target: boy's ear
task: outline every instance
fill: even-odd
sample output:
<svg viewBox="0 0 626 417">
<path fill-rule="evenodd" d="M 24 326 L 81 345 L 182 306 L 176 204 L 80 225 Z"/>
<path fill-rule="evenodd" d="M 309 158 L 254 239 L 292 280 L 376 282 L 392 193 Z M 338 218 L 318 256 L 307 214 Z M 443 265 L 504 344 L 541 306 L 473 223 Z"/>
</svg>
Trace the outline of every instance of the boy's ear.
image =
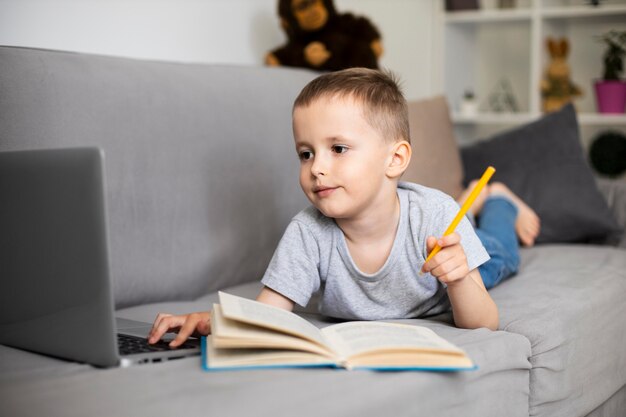
<svg viewBox="0 0 626 417">
<path fill-rule="evenodd" d="M 393 144 L 390 156 L 391 157 L 390 162 L 387 168 L 387 176 L 391 178 L 399 178 L 407 168 L 411 159 L 412 149 L 410 143 L 406 139 Z"/>
</svg>

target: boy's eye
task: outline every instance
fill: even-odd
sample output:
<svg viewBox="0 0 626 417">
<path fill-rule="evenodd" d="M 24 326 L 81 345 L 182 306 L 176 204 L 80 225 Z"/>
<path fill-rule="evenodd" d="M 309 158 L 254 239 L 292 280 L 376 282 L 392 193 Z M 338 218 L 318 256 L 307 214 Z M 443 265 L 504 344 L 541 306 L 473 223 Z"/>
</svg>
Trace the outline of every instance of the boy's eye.
<svg viewBox="0 0 626 417">
<path fill-rule="evenodd" d="M 347 146 L 341 145 L 333 145 L 332 150 L 334 152 L 338 154 L 342 154 L 346 152 L 347 152 L 348 148 Z"/>
<path fill-rule="evenodd" d="M 299 151 L 299 156 L 300 160 L 309 160 L 313 157 L 313 153 L 310 151 L 301 151 L 300 153 Z"/>
</svg>

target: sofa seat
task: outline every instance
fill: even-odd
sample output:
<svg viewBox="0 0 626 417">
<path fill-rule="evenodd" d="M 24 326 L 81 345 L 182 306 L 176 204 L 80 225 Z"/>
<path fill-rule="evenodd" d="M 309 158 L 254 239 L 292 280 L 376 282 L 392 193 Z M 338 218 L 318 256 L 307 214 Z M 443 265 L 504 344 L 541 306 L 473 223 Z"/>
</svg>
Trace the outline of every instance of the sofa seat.
<svg viewBox="0 0 626 417">
<path fill-rule="evenodd" d="M 623 330 L 623 321 L 626 316 L 626 255 L 623 249 L 602 246 L 568 244 L 564 245 L 544 245 L 522 250 L 521 268 L 524 273 L 505 282 L 493 289 L 491 293 L 500 310 L 500 328 L 505 331 L 525 336 L 532 346 L 530 385 L 531 389 L 530 415 L 553 416 L 584 416 L 619 390 L 626 382 L 626 335 Z M 542 285 L 548 279 L 551 285 Z"/>
<path fill-rule="evenodd" d="M 466 350 L 478 366 L 478 370 L 458 373 L 345 371 L 328 369 L 287 369 L 222 372 L 203 372 L 198 357 L 144 366 L 94 371 L 90 366 L 69 363 L 1 346 L 0 359 L 14 363 L 12 371 L 0 376 L 0 415 L 22 416 L 31 415 L 64 416 L 102 416 L 121 415 L 144 416 L 176 415 L 183 411 L 187 415 L 211 415 L 240 416 L 249 415 L 253 408 L 255 416 L 295 415 L 304 416 L 392 415 L 397 416 L 431 415 L 444 416 L 474 415 L 487 416 L 528 416 L 530 358 L 531 348 L 526 337 L 502 331 L 492 332 L 485 329 L 465 331 L 439 321 L 429 320 L 402 320 L 408 322 L 426 326 Z M 151 304 L 119 310 L 118 316 L 143 321 L 152 321 L 157 312 L 177 313 L 206 309 L 217 300 L 217 293 L 211 293 L 195 301 Z M 259 282 L 254 282 L 225 289 L 228 293 L 253 298 L 259 290 Z M 301 312 L 318 326 L 329 325 L 320 315 Z M 30 369 L 19 371 L 19 362 Z"/>
</svg>

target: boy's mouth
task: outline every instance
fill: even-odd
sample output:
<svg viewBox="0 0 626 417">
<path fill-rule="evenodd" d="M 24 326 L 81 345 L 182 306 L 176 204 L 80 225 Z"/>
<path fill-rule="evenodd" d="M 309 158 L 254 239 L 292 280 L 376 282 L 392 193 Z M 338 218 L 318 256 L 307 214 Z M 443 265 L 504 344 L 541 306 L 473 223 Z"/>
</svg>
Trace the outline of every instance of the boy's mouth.
<svg viewBox="0 0 626 417">
<path fill-rule="evenodd" d="M 332 187 L 320 186 L 318 187 L 314 187 L 313 190 L 314 194 L 315 194 L 319 197 L 326 197 L 332 194 L 337 188 L 338 187 Z"/>
</svg>

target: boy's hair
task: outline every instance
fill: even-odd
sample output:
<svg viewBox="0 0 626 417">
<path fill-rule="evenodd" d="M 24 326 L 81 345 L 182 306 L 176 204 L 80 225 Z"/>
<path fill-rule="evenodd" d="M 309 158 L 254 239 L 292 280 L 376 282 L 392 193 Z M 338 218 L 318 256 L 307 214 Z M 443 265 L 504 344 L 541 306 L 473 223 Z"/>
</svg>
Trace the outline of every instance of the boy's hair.
<svg viewBox="0 0 626 417">
<path fill-rule="evenodd" d="M 351 68 L 325 74 L 315 79 L 305 86 L 294 102 L 294 108 L 307 106 L 317 99 L 334 97 L 343 98 L 352 98 L 362 104 L 363 118 L 385 138 L 391 140 L 405 140 L 410 142 L 410 136 L 407 103 L 393 73 L 385 71 L 362 68 Z"/>
</svg>

